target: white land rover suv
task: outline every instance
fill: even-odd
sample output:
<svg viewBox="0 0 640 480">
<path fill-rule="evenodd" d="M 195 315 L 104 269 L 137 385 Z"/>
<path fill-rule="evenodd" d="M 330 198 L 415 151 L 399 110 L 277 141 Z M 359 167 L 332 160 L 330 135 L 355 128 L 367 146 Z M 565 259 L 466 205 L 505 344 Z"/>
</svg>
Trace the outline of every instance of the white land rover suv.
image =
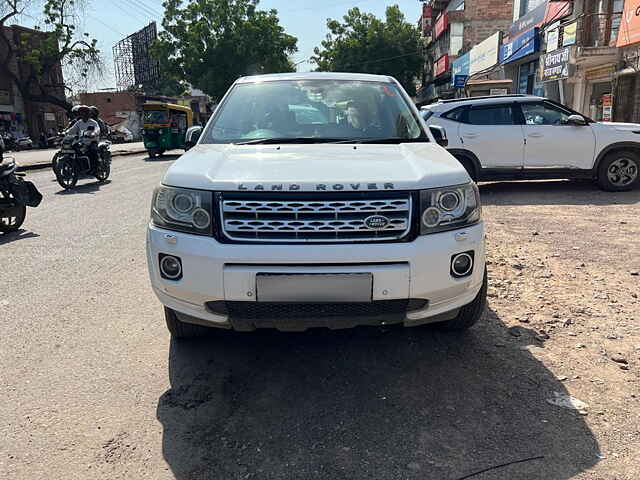
<svg viewBox="0 0 640 480">
<path fill-rule="evenodd" d="M 560 104 L 544 98 L 525 95 L 482 97 L 443 101 L 423 108 L 421 113 L 427 124 L 443 126 L 448 136 L 449 150 L 463 165 L 475 180 L 503 180 L 580 178 L 596 180 L 602 189 L 613 191 L 629 190 L 640 184 L 640 124 L 608 123 L 595 122 Z"/>
<path fill-rule="evenodd" d="M 486 293 L 484 233 L 478 189 L 460 163 L 436 142 L 404 90 L 392 77 L 328 73 L 295 74 L 243 77 L 232 86 L 192 149 L 170 166 L 160 186 L 155 190 L 147 239 L 148 262 L 153 289 L 164 306 L 168 328 L 174 337 L 196 336 L 211 326 L 246 331 L 263 327 L 297 331 L 313 327 L 343 328 L 362 325 L 439 323 L 446 328 L 462 330 L 474 325 L 484 311 Z"/>
</svg>

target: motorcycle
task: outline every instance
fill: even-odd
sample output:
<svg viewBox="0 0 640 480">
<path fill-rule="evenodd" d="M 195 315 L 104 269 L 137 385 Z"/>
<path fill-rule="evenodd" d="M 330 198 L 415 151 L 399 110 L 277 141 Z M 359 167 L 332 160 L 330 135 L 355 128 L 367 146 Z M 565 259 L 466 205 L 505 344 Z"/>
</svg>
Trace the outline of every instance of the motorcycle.
<svg viewBox="0 0 640 480">
<path fill-rule="evenodd" d="M 24 174 L 16 173 L 16 165 L 14 160 L 5 162 L 0 155 L 0 232 L 5 233 L 13 232 L 19 229 L 22 225 L 26 216 L 26 207 L 37 207 L 42 200 L 42 196 L 33 183 L 23 179 Z"/>
<path fill-rule="evenodd" d="M 90 175 L 95 177 L 99 183 L 105 182 L 110 175 L 111 157 L 110 149 L 111 141 L 98 141 L 97 135 L 90 126 L 86 131 L 82 132 L 81 136 L 67 136 L 63 139 L 61 149 L 54 157 L 52 163 L 54 172 L 57 180 L 61 187 L 67 190 L 72 189 L 76 186 L 78 180 L 81 175 Z M 97 159 L 93 162 L 89 154 L 90 144 L 98 142 L 98 151 Z"/>
</svg>

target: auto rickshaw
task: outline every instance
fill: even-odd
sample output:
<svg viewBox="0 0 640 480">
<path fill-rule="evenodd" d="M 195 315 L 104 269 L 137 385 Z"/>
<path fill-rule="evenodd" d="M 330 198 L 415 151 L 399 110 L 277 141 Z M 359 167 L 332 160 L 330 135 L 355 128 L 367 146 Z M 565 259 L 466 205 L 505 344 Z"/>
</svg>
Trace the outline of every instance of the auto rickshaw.
<svg viewBox="0 0 640 480">
<path fill-rule="evenodd" d="M 175 149 L 185 149 L 185 134 L 188 128 L 192 126 L 193 122 L 193 113 L 191 109 L 185 106 L 163 103 L 148 103 L 143 106 L 144 113 L 142 134 L 145 147 L 150 157 L 154 157 L 162 155 L 165 151 Z"/>
</svg>

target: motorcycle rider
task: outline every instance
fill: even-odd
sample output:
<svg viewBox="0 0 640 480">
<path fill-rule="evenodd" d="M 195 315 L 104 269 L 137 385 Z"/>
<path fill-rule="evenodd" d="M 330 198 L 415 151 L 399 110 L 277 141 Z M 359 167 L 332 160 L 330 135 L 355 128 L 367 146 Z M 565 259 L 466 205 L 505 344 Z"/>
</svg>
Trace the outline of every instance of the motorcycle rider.
<svg viewBox="0 0 640 480">
<path fill-rule="evenodd" d="M 110 129 L 106 123 L 101 119 L 99 117 L 100 113 L 98 108 L 96 106 L 92 106 L 88 108 L 90 108 L 91 112 L 91 118 L 95 120 L 98 124 L 100 128 L 100 138 L 104 139 L 108 139 L 110 133 Z"/>
<path fill-rule="evenodd" d="M 82 139 L 83 142 L 88 143 L 88 153 L 90 161 L 94 167 L 97 165 L 98 159 L 98 147 L 96 139 L 100 138 L 101 131 L 98 123 L 94 119 L 90 118 L 91 112 L 90 108 L 85 105 L 80 105 L 78 109 L 79 118 L 73 125 L 72 127 L 67 130 L 66 135 L 72 135 L 77 136 Z M 94 138 L 85 138 L 84 133 L 92 129 L 95 136 Z"/>
<path fill-rule="evenodd" d="M 67 126 L 66 130 L 70 129 L 75 123 L 79 118 L 79 113 L 78 113 L 80 105 L 76 105 L 74 106 L 73 106 L 70 113 L 71 113 L 71 117 Z"/>
</svg>

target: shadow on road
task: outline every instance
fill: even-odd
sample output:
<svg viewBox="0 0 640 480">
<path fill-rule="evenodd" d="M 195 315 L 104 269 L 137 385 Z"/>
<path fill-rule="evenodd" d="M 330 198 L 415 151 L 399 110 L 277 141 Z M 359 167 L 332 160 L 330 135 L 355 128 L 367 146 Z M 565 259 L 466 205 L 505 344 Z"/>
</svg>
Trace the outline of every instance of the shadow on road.
<svg viewBox="0 0 640 480">
<path fill-rule="evenodd" d="M 493 466 L 542 455 L 546 458 L 517 464 L 472 477 L 476 479 L 567 480 L 597 463 L 600 447 L 579 413 L 550 405 L 545 400 L 554 392 L 567 393 L 562 384 L 524 347 L 534 341 L 533 332 L 525 329 L 518 339 L 508 334 L 499 318 L 489 310 L 481 325 L 462 337 L 426 328 L 363 328 L 337 332 L 318 330 L 295 335 L 266 331 L 246 334 L 218 331 L 211 338 L 190 342 L 172 342 L 169 355 L 170 389 L 160 397 L 156 414 L 163 427 L 163 453 L 177 480 L 201 479 L 422 479 L 455 480 Z"/>
<path fill-rule="evenodd" d="M 161 162 L 174 161 L 178 159 L 183 154 L 163 154 L 162 156 L 158 157 L 151 157 L 149 156 L 145 158 L 144 159 L 145 162 L 152 162 L 156 163 Z"/>
<path fill-rule="evenodd" d="M 103 182 L 96 181 L 89 183 L 79 183 L 83 180 L 81 178 L 78 184 L 74 188 L 70 190 L 61 190 L 55 193 L 57 195 L 63 195 L 86 194 L 93 194 L 98 191 L 103 187 L 110 184 L 112 180 L 107 180 Z"/>
<path fill-rule="evenodd" d="M 479 185 L 483 205 L 607 205 L 620 204 L 624 205 L 640 203 L 640 188 L 627 192 L 608 192 L 600 190 L 594 182 L 586 181 L 559 181 L 498 182 L 490 183 L 483 183 Z"/>
<path fill-rule="evenodd" d="M 16 230 L 18 231 L 8 233 L 0 234 L 0 245 L 24 239 L 33 238 L 39 237 L 41 235 L 22 229 Z"/>
</svg>

